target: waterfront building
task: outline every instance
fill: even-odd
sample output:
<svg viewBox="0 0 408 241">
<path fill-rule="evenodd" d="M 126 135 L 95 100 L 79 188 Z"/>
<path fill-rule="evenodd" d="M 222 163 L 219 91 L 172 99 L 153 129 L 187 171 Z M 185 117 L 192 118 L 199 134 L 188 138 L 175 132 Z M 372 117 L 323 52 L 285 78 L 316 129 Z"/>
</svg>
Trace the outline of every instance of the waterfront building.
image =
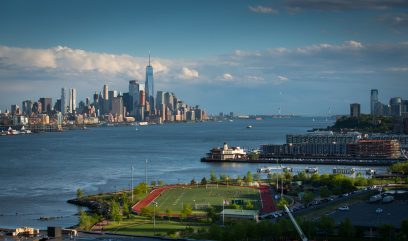
<svg viewBox="0 0 408 241">
<path fill-rule="evenodd" d="M 367 139 L 372 140 L 396 140 L 400 143 L 401 147 L 401 148 L 408 149 L 408 135 L 398 134 L 370 134 L 367 138 Z"/>
<path fill-rule="evenodd" d="M 111 113 L 112 115 L 121 116 L 123 117 L 123 101 L 121 96 L 115 96 L 117 97 L 113 97 L 110 99 L 112 103 L 112 108 Z"/>
<path fill-rule="evenodd" d="M 241 159 L 246 157 L 246 152 L 242 149 L 239 147 L 228 147 L 227 143 L 224 143 L 224 144 L 222 148 L 214 148 L 210 150 L 210 153 L 208 153 L 208 157 L 211 159 L 218 160 L 224 160 L 237 159 Z"/>
<path fill-rule="evenodd" d="M 347 156 L 347 144 L 335 143 L 301 143 L 297 144 L 288 144 L 278 145 L 274 144 L 264 145 L 261 146 L 261 153 L 262 157 L 289 156 L 304 157 L 311 156 L 328 157 L 343 156 Z"/>
<path fill-rule="evenodd" d="M 370 114 L 373 115 L 377 114 L 379 113 L 375 113 L 375 107 L 376 103 L 378 103 L 379 102 L 378 97 L 378 89 L 373 89 L 371 90 L 370 107 L 371 107 L 370 112 L 371 110 Z"/>
<path fill-rule="evenodd" d="M 66 88 L 62 88 L 61 91 L 61 112 L 64 116 L 68 111 L 69 113 L 69 101 L 68 101 Z"/>
<path fill-rule="evenodd" d="M 166 92 L 164 95 L 164 103 L 166 106 L 167 107 L 172 111 L 174 110 L 174 94 L 169 92 Z"/>
<path fill-rule="evenodd" d="M 151 66 L 150 57 L 150 51 L 149 54 L 149 61 L 147 66 L 146 67 L 146 71 L 145 90 L 146 100 L 149 102 L 150 106 L 150 111 L 149 109 L 150 114 L 154 114 L 155 110 L 154 111 L 155 107 L 154 96 L 155 95 L 154 90 L 154 84 L 153 71 L 153 67 Z"/>
<path fill-rule="evenodd" d="M 76 110 L 76 101 L 77 93 L 75 88 L 71 88 L 73 89 L 70 89 L 69 96 L 69 113 L 74 113 Z"/>
<path fill-rule="evenodd" d="M 54 111 L 59 111 L 60 113 L 61 109 L 61 99 L 57 99 L 57 100 L 54 105 Z"/>
<path fill-rule="evenodd" d="M 359 117 L 360 115 L 360 104 L 358 103 L 354 103 L 350 104 L 350 116 L 353 117 Z"/>
<path fill-rule="evenodd" d="M 401 154 L 400 147 L 400 143 L 396 140 L 360 140 L 355 143 L 349 143 L 347 146 L 348 151 L 348 155 L 356 157 L 367 157 L 388 158 L 399 158 Z"/>
<path fill-rule="evenodd" d="M 43 97 L 39 99 L 40 104 L 41 102 L 42 112 L 45 113 L 50 113 L 52 110 L 52 98 L 47 97 Z"/>
<path fill-rule="evenodd" d="M 317 132 L 313 132 L 304 134 L 290 134 L 286 135 L 286 144 L 300 144 L 305 143 L 326 144 L 335 143 L 344 144 L 351 143 L 361 139 L 361 133 L 356 132 L 342 133 L 335 133 L 331 131 L 315 131 Z"/>
<path fill-rule="evenodd" d="M 41 104 L 40 102 L 34 102 L 33 104 L 32 111 L 33 113 L 38 114 L 42 113 L 42 109 Z"/>
</svg>

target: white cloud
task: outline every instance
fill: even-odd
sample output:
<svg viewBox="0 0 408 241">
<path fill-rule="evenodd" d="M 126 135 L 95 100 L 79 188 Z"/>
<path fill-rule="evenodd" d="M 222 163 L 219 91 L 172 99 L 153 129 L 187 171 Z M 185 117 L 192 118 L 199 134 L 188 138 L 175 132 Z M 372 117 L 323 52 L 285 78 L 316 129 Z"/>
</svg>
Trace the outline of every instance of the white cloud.
<svg viewBox="0 0 408 241">
<path fill-rule="evenodd" d="M 198 71 L 195 70 L 191 68 L 183 67 L 181 71 L 181 73 L 180 77 L 184 79 L 189 79 L 198 78 L 199 76 L 199 75 Z"/>
<path fill-rule="evenodd" d="M 221 78 L 217 78 L 220 80 L 227 81 L 233 80 L 234 77 L 229 73 L 225 73 L 221 76 L 219 77 Z"/>
<path fill-rule="evenodd" d="M 288 78 L 284 76 L 279 75 L 277 76 L 278 80 L 279 80 L 283 82 L 290 80 Z"/>
<path fill-rule="evenodd" d="M 395 72 L 408 72 L 408 67 L 393 67 L 385 69 L 388 71 Z"/>
<path fill-rule="evenodd" d="M 279 12 L 271 7 L 267 6 L 258 5 L 256 6 L 249 6 L 249 10 L 256 13 L 267 14 L 276 14 Z"/>
</svg>

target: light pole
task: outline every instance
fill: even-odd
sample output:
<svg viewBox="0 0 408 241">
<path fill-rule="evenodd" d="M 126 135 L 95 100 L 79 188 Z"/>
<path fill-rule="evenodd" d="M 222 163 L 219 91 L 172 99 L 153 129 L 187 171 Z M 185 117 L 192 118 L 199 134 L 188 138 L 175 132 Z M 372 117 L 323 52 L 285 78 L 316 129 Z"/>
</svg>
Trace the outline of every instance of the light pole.
<svg viewBox="0 0 408 241">
<path fill-rule="evenodd" d="M 153 221 L 154 233 L 154 237 L 156 233 L 156 229 L 155 214 L 155 208 L 157 207 L 158 203 L 156 202 L 152 202 L 154 206 L 153 205 L 154 209 Z"/>
<path fill-rule="evenodd" d="M 148 185 L 147 178 L 147 164 L 148 160 L 146 158 L 145 163 L 145 183 L 146 185 L 145 194 L 147 194 Z"/>
<path fill-rule="evenodd" d="M 134 198 L 133 189 L 134 185 L 133 180 L 133 175 L 134 167 L 132 164 L 131 171 L 131 189 L 130 187 L 131 194 L 132 206 L 133 204 Z"/>
</svg>

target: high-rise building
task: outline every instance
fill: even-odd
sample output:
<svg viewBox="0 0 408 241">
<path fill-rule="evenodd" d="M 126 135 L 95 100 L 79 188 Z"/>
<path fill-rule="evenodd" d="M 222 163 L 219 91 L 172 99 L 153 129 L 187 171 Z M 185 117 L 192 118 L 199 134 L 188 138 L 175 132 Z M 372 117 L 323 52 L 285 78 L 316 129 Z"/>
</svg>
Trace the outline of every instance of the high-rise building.
<svg viewBox="0 0 408 241">
<path fill-rule="evenodd" d="M 52 98 L 46 97 L 42 97 L 44 98 L 40 98 L 39 102 L 41 102 L 42 112 L 45 113 L 50 113 L 52 110 Z"/>
<path fill-rule="evenodd" d="M 350 116 L 353 117 L 359 117 L 360 115 L 360 104 L 358 103 L 354 103 L 350 104 Z"/>
<path fill-rule="evenodd" d="M 138 111 L 138 108 L 142 105 L 140 101 L 140 91 L 145 90 L 145 88 L 144 84 L 139 83 L 137 80 L 130 80 L 129 83 L 129 98 L 131 99 L 132 103 L 132 104 L 130 107 L 129 112 L 133 114 L 133 115 L 137 115 Z"/>
<path fill-rule="evenodd" d="M 150 62 L 150 51 L 149 54 L 149 62 L 147 66 L 146 67 L 146 73 L 145 88 L 146 100 L 149 101 L 150 107 L 150 113 L 154 113 L 155 106 L 154 99 L 155 92 L 154 91 L 154 87 L 153 68 Z"/>
<path fill-rule="evenodd" d="M 62 88 L 61 91 L 61 112 L 63 115 L 66 114 L 68 109 L 69 103 L 67 96 L 67 92 L 66 88 Z"/>
<path fill-rule="evenodd" d="M 70 113 L 74 113 L 76 110 L 76 95 L 77 97 L 76 89 L 73 88 L 71 89 L 70 90 L 69 107 L 69 111 Z"/>
<path fill-rule="evenodd" d="M 108 100 L 108 93 L 109 89 L 108 91 L 108 85 L 104 85 L 103 90 L 103 96 L 104 100 Z"/>
<path fill-rule="evenodd" d="M 394 116 L 401 116 L 402 112 L 402 98 L 400 97 L 395 97 L 390 99 L 391 115 Z"/>
<path fill-rule="evenodd" d="M 375 112 L 375 108 L 376 104 L 379 100 L 378 99 L 378 89 L 372 89 L 371 92 L 370 107 L 371 107 L 370 109 L 370 113 L 371 115 L 375 115 L 376 114 Z"/>
<path fill-rule="evenodd" d="M 174 110 L 174 102 L 173 93 L 167 92 L 166 92 L 164 96 L 164 102 L 167 107 L 172 111 Z"/>
<path fill-rule="evenodd" d="M 11 105 L 11 114 L 14 115 L 19 115 L 20 113 L 20 107 L 17 105 Z"/>
<path fill-rule="evenodd" d="M 23 101 L 22 104 L 22 110 L 23 114 L 30 115 L 31 115 L 32 111 L 32 108 L 33 104 L 31 100 L 25 100 L 27 101 Z"/>
</svg>

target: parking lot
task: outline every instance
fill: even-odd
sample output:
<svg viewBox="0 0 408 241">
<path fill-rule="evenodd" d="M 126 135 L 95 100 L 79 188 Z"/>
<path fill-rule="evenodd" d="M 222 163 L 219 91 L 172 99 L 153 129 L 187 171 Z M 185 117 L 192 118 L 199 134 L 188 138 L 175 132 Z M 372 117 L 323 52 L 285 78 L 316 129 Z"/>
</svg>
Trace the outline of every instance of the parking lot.
<svg viewBox="0 0 408 241">
<path fill-rule="evenodd" d="M 346 218 L 350 219 L 353 225 L 369 227 L 382 225 L 383 224 L 389 224 L 395 227 L 400 227 L 401 221 L 408 218 L 408 201 L 404 200 L 396 200 L 391 203 L 383 204 L 379 202 L 377 203 L 359 202 L 349 206 L 349 211 L 335 211 L 328 216 L 333 217 L 337 224 Z M 376 210 L 379 208 L 383 209 L 381 213 L 377 213 Z"/>
</svg>

